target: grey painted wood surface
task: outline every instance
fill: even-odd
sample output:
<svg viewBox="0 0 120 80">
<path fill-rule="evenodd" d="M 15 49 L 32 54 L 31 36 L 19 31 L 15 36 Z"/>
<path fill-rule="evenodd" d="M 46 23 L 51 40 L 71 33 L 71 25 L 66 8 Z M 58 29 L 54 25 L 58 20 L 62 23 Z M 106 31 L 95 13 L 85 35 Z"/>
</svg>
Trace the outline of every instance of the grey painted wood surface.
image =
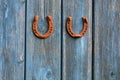
<svg viewBox="0 0 120 80">
<path fill-rule="evenodd" d="M 94 9 L 94 42 L 95 40 L 94 49 L 94 80 L 120 80 L 120 35 L 119 37 L 120 31 L 120 0 L 93 0 L 95 1 L 94 4 L 95 4 Z"/>
<path fill-rule="evenodd" d="M 26 80 L 60 80 L 61 78 L 61 0 L 27 0 L 27 20 L 26 41 Z M 42 34 L 45 33 L 48 28 L 47 21 L 46 22 L 46 17 L 47 15 L 51 15 L 53 17 L 54 27 L 54 31 L 52 35 L 49 38 L 45 39 L 40 39 L 35 36 L 32 31 L 32 22 L 34 18 L 34 15 L 39 15 L 40 19 L 39 20 L 39 30 Z"/>
<path fill-rule="evenodd" d="M 63 66 L 62 64 L 63 69 L 62 74 L 63 80 L 91 80 L 92 72 L 91 70 L 92 66 L 92 0 L 63 0 L 63 9 L 62 7 L 63 13 L 62 15 L 63 19 L 62 21 L 63 25 L 63 32 L 62 30 L 63 34 L 62 49 L 63 50 L 62 55 L 62 60 Z M 72 27 L 75 33 L 79 33 L 82 29 L 83 27 L 82 18 L 83 16 L 87 16 L 87 17 L 89 21 L 89 30 L 88 32 L 84 37 L 80 38 L 73 38 L 67 33 L 66 28 L 66 20 L 68 16 L 72 16 L 73 18 L 73 25 Z"/>
<path fill-rule="evenodd" d="M 25 43 L 24 41 L 25 37 L 25 33 L 24 35 L 25 31 L 25 1 L 21 0 L 0 0 L 0 80 L 24 80 L 24 49 Z"/>
</svg>

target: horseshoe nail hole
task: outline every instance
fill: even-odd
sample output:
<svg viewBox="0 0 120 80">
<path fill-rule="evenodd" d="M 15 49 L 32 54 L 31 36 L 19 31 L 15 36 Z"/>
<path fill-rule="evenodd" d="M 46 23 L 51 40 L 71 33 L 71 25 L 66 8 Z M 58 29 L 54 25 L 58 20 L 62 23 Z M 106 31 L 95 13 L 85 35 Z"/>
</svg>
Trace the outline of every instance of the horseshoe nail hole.
<svg viewBox="0 0 120 80">
<path fill-rule="evenodd" d="M 34 28 L 36 25 L 37 24 L 33 24 Z"/>
<path fill-rule="evenodd" d="M 70 33 L 72 34 L 71 30 Z"/>
<path fill-rule="evenodd" d="M 71 33 L 72 35 L 74 34 L 72 33 Z"/>
</svg>

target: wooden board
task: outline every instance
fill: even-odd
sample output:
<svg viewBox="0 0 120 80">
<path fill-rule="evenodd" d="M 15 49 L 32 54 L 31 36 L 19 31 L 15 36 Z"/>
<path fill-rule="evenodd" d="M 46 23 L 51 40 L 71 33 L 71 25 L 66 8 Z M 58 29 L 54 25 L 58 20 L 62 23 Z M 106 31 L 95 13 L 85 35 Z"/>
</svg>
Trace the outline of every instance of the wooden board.
<svg viewBox="0 0 120 80">
<path fill-rule="evenodd" d="M 60 80 L 61 76 L 61 0 L 27 0 L 27 25 L 26 36 L 27 34 L 26 41 L 26 80 Z M 46 39 L 40 39 L 35 36 L 32 31 L 32 22 L 34 18 L 35 15 L 39 15 L 40 19 L 39 20 L 39 32 L 43 34 L 44 33 L 47 31 L 48 27 L 47 23 L 46 18 L 47 15 L 51 15 L 53 19 L 54 25 L 54 31 L 52 35 Z"/>
<path fill-rule="evenodd" d="M 94 80 L 120 80 L 120 35 L 119 37 L 120 31 L 120 0 L 94 0 L 94 31 L 94 62 Z"/>
<path fill-rule="evenodd" d="M 92 0 L 63 0 L 62 4 L 63 8 L 62 7 L 63 11 L 62 18 L 63 16 L 62 22 L 63 24 L 62 29 L 63 27 L 62 35 L 63 33 L 62 41 L 63 39 L 62 50 L 63 50 L 62 53 L 62 68 L 63 66 L 62 71 L 63 69 L 62 74 L 63 80 L 91 80 L 92 74 Z M 73 30 L 75 33 L 79 33 L 82 30 L 83 26 L 82 17 L 86 15 L 89 21 L 89 30 L 87 34 L 84 37 L 80 38 L 73 38 L 67 33 L 66 28 L 66 20 L 68 16 L 72 16 L 73 18 L 73 27 L 72 25 Z"/>
<path fill-rule="evenodd" d="M 25 1 L 23 0 L 0 0 L 0 80 L 24 80 L 24 53 L 25 47 L 24 47 L 25 42 L 24 38 L 25 40 L 25 33 L 24 35 L 25 31 Z"/>
</svg>

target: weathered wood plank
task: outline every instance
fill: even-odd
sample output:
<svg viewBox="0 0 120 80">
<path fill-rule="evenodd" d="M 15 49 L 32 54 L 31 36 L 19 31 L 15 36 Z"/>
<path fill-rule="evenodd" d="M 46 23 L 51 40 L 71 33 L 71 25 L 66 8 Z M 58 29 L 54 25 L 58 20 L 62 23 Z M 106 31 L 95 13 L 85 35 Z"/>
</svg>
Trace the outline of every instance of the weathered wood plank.
<svg viewBox="0 0 120 80">
<path fill-rule="evenodd" d="M 23 0 L 0 0 L 0 80 L 24 80 L 24 47 L 25 42 L 24 37 L 25 39 L 25 33 L 24 35 L 25 31 L 25 1 Z"/>
<path fill-rule="evenodd" d="M 61 58 L 61 0 L 27 0 L 27 29 L 26 47 L 26 80 L 60 80 L 61 76 L 60 74 L 61 70 L 60 68 Z M 41 33 L 45 33 L 45 32 L 48 28 L 46 18 L 47 15 L 51 15 L 53 17 L 54 27 L 54 31 L 52 35 L 46 39 L 40 39 L 35 36 L 32 31 L 32 22 L 34 18 L 35 15 L 39 15 L 40 19 L 39 20 L 39 30 Z"/>
<path fill-rule="evenodd" d="M 91 76 L 92 72 L 91 73 L 92 57 L 92 0 L 63 0 L 63 46 L 62 44 L 63 48 L 62 47 L 63 51 L 63 55 L 62 53 L 63 57 L 62 61 L 63 63 L 63 70 L 62 72 L 63 76 L 63 80 L 91 80 Z M 89 30 L 88 32 L 84 37 L 75 39 L 76 38 L 73 38 L 67 33 L 66 28 L 66 20 L 68 16 L 72 16 L 73 18 L 73 28 L 74 32 L 79 33 L 82 29 L 83 27 L 82 22 L 82 18 L 83 16 L 87 16 L 87 17 L 89 21 Z"/>
<path fill-rule="evenodd" d="M 95 7 L 94 8 L 94 31 L 95 35 L 94 40 L 95 41 L 94 48 L 95 53 L 94 54 L 94 80 L 120 80 L 120 39 L 119 35 L 120 33 L 120 0 L 94 0 Z"/>
</svg>

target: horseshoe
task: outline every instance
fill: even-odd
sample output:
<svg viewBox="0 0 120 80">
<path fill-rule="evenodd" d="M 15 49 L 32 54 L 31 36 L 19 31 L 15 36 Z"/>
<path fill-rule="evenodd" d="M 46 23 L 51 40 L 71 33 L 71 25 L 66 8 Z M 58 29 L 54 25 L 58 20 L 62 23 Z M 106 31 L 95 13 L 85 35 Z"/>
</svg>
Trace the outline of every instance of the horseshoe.
<svg viewBox="0 0 120 80">
<path fill-rule="evenodd" d="M 81 32 L 79 34 L 75 34 L 72 29 L 72 17 L 70 15 L 67 20 L 67 30 L 70 35 L 74 38 L 79 38 L 83 36 L 87 33 L 88 29 L 88 21 L 86 17 L 82 17 L 83 23 L 83 28 Z"/>
<path fill-rule="evenodd" d="M 54 26 L 53 23 L 52 17 L 51 16 L 47 16 L 48 25 L 49 25 L 48 31 L 44 34 L 41 34 L 38 30 L 38 26 L 39 16 L 37 14 L 34 18 L 34 20 L 32 25 L 32 29 L 35 36 L 39 38 L 43 39 L 47 38 L 52 34 Z"/>
</svg>

